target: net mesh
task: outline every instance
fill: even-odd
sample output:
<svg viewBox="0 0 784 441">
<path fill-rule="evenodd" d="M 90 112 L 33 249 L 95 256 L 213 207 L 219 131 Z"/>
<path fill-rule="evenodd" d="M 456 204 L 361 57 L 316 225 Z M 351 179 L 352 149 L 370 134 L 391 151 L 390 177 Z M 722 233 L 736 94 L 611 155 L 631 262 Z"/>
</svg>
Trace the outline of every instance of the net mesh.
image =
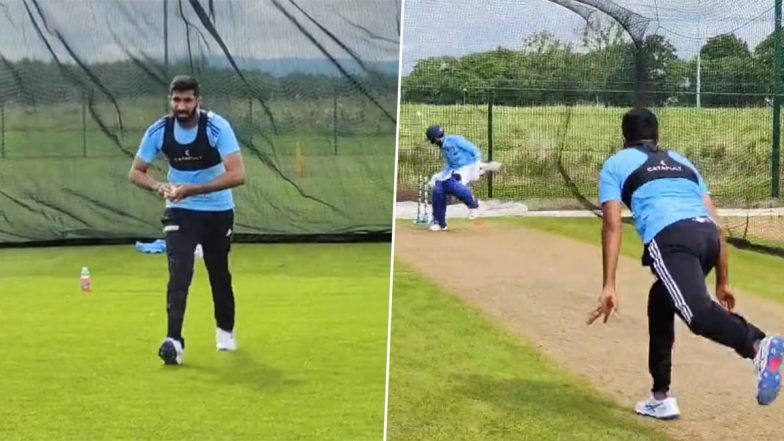
<svg viewBox="0 0 784 441">
<path fill-rule="evenodd" d="M 621 2 L 602 0 L 491 0 L 478 9 L 471 0 L 407 1 L 402 67 L 398 201 L 411 197 L 417 175 L 432 175 L 443 164 L 435 147 L 424 142 L 424 129 L 431 124 L 442 124 L 448 133 L 465 135 L 483 150 L 483 156 L 502 162 L 504 168 L 473 187 L 480 198 L 524 200 L 531 210 L 597 209 L 598 175 L 602 162 L 622 146 L 620 123 L 623 113 L 633 106 L 651 107 L 659 116 L 662 145 L 685 154 L 701 170 L 718 205 L 737 215 L 727 221 L 729 235 L 738 242 L 784 252 L 784 220 L 780 193 L 781 169 L 779 98 L 775 72 L 775 0 L 730 1 L 632 0 Z"/>
<path fill-rule="evenodd" d="M 23 0 L 0 3 L 0 198 L 0 244 L 71 239 L 104 239 L 160 236 L 161 199 L 130 184 L 126 176 L 145 129 L 168 111 L 167 87 L 174 74 L 193 74 L 200 81 L 205 108 L 224 116 L 236 131 L 245 161 L 248 183 L 235 191 L 237 235 L 257 236 L 338 235 L 388 235 L 391 228 L 393 191 L 400 15 L 400 0 L 220 0 L 61 0 L 55 1 Z M 163 156 L 154 164 L 153 173 L 162 180 L 168 167 Z"/>
</svg>

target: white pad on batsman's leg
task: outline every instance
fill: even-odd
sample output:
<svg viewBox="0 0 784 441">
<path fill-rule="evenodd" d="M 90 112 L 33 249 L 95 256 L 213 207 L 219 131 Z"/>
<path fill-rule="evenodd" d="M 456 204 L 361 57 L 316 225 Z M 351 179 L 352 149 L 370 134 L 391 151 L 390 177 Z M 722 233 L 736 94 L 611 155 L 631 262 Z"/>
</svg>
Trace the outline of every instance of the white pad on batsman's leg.
<svg viewBox="0 0 784 441">
<path fill-rule="evenodd" d="M 432 176 L 428 184 L 431 188 L 435 186 L 437 181 L 445 181 L 451 178 L 456 174 L 460 176 L 460 183 L 466 186 L 480 179 L 482 174 L 481 162 L 475 162 L 463 166 L 457 169 L 452 169 L 446 167 Z"/>
</svg>

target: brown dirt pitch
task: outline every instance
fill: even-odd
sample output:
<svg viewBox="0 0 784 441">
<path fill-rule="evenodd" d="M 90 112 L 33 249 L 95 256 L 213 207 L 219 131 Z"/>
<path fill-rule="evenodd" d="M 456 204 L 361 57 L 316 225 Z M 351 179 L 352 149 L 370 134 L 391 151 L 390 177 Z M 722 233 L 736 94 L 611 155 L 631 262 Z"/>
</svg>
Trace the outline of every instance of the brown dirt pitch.
<svg viewBox="0 0 784 441">
<path fill-rule="evenodd" d="M 621 258 L 618 279 L 620 311 L 609 323 L 586 326 L 587 313 L 594 306 L 601 287 L 601 248 L 554 235 L 489 221 L 458 223 L 448 231 L 435 233 L 401 222 L 396 229 L 395 257 L 465 302 L 481 310 L 504 327 L 523 337 L 560 364 L 588 380 L 597 388 L 633 411 L 633 404 L 649 394 L 650 378 L 647 369 L 647 293 L 653 278 L 648 269 L 641 266 L 638 259 Z M 676 320 L 676 340 L 673 358 L 673 393 L 678 399 L 682 414 L 681 420 L 660 423 L 663 429 L 677 439 L 700 440 L 772 440 L 782 438 L 775 422 L 784 416 L 784 403 L 781 399 L 766 407 L 756 405 L 755 375 L 750 361 L 742 359 L 730 350 L 690 333 L 681 321 Z M 772 332 L 781 331 L 779 324 L 784 315 L 784 307 L 737 292 L 738 299 L 737 311 L 762 328 Z"/>
</svg>

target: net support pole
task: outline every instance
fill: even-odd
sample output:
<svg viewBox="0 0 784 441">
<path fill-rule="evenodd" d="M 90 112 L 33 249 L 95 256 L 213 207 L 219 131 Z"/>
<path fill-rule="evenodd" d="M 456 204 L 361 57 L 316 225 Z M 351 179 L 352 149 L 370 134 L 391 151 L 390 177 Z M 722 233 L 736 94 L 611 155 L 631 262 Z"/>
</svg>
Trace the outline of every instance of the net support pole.
<svg viewBox="0 0 784 441">
<path fill-rule="evenodd" d="M 781 104 L 782 82 L 781 78 L 782 70 L 782 56 L 781 52 L 782 48 L 781 40 L 782 8 L 782 0 L 775 0 L 774 52 L 774 87 L 772 148 L 771 167 L 771 195 L 774 199 L 780 197 L 780 152 L 781 130 Z"/>
<path fill-rule="evenodd" d="M 163 4 L 163 31 L 164 69 L 165 77 L 167 81 L 170 79 L 169 64 L 169 58 L 168 35 L 168 0 L 162 0 Z M 167 98 L 164 107 L 164 112 L 167 112 L 169 107 L 168 99 Z M 166 94 L 168 96 L 168 89 Z"/>
<path fill-rule="evenodd" d="M 701 16 L 698 15 L 698 21 L 697 25 L 698 29 L 698 36 L 700 43 L 700 48 L 697 53 L 697 61 L 696 84 L 696 106 L 698 109 L 701 108 L 701 54 L 703 43 L 701 35 L 701 21 L 700 23 Z M 701 6 L 701 0 L 697 1 L 698 6 L 698 10 L 702 11 Z"/>
<path fill-rule="evenodd" d="M 5 146 L 5 134 L 6 130 L 5 125 L 5 108 L 4 103 L 0 102 L 0 157 L 4 158 L 6 157 Z"/>
<path fill-rule="evenodd" d="M 87 112 L 86 99 L 87 101 L 86 92 L 83 88 L 82 93 L 82 100 L 81 98 L 82 106 L 82 126 L 83 154 L 83 158 L 87 158 L 87 132 L 86 128 L 87 120 L 86 116 Z"/>
<path fill-rule="evenodd" d="M 697 91 L 696 92 L 696 107 L 701 109 L 701 55 L 698 51 L 697 60 L 697 68 L 696 87 Z"/>
<path fill-rule="evenodd" d="M 164 61 L 165 73 L 168 79 L 169 73 L 169 65 L 168 30 L 168 0 L 163 0 L 163 29 L 164 57 Z"/>
<path fill-rule="evenodd" d="M 648 86 L 647 81 L 647 69 L 643 45 L 641 41 L 635 41 L 634 44 L 635 49 L 634 50 L 636 75 L 635 100 L 634 108 L 641 108 L 646 106 L 646 94 L 645 92 Z"/>
<path fill-rule="evenodd" d="M 337 155 L 338 153 L 338 101 L 337 94 L 338 96 L 337 83 L 333 88 L 333 138 L 334 154 Z"/>
<path fill-rule="evenodd" d="M 253 99 L 250 95 L 248 98 L 248 119 L 247 123 L 248 127 L 248 137 L 250 140 L 251 145 L 253 142 L 254 127 L 253 124 Z"/>
<path fill-rule="evenodd" d="M 494 102 L 493 92 L 491 91 L 489 95 L 488 106 L 488 126 L 487 130 L 488 142 L 488 162 L 493 160 L 493 100 Z M 493 198 L 493 171 L 488 171 L 487 175 L 488 193 L 488 198 Z"/>
</svg>

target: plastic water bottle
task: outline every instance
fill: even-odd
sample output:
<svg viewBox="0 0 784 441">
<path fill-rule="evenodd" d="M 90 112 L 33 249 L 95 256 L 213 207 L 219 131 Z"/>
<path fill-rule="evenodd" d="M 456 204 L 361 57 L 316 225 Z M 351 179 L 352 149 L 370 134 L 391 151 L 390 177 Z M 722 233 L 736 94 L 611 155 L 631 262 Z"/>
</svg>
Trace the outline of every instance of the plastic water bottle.
<svg viewBox="0 0 784 441">
<path fill-rule="evenodd" d="M 81 271 L 81 290 L 84 292 L 91 292 L 92 290 L 91 276 L 88 267 L 83 267 Z"/>
</svg>

